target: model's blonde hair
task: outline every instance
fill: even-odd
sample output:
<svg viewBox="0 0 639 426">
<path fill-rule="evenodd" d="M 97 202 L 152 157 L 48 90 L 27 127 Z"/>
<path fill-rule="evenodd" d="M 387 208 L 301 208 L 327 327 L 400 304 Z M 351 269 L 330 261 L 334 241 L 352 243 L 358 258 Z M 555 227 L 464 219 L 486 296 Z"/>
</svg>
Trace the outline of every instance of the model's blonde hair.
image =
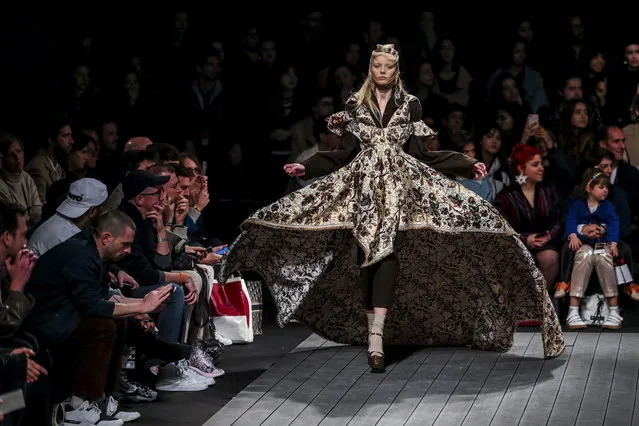
<svg viewBox="0 0 639 426">
<path fill-rule="evenodd" d="M 393 87 L 395 97 L 397 98 L 406 96 L 407 93 L 404 88 L 400 76 L 400 72 L 398 66 L 399 58 L 399 54 L 395 49 L 393 44 L 386 44 L 382 45 L 378 44 L 376 48 L 372 53 L 369 63 L 368 75 L 360 88 L 356 93 L 356 110 L 363 105 L 369 108 L 371 112 L 381 120 L 381 114 L 378 107 L 373 103 L 375 83 L 372 74 L 372 64 L 375 58 L 382 55 L 391 59 L 396 67 L 395 69 L 394 80 L 390 83 Z"/>
</svg>

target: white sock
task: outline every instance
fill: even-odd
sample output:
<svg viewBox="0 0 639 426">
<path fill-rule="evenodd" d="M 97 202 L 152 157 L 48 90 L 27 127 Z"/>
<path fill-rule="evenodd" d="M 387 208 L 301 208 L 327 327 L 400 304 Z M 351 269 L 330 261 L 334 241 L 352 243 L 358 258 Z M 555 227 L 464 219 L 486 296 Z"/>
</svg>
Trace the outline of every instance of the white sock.
<svg viewBox="0 0 639 426">
<path fill-rule="evenodd" d="M 609 310 L 611 313 L 616 312 L 614 313 L 619 314 L 619 307 L 618 305 L 616 306 L 611 306 L 610 305 Z"/>
<path fill-rule="evenodd" d="M 74 395 L 74 396 L 71 397 L 70 404 L 73 409 L 78 409 L 85 400 L 82 398 L 78 397 Z"/>
<path fill-rule="evenodd" d="M 368 332 L 370 333 L 372 329 L 374 320 L 374 313 L 372 312 L 368 312 L 366 313 L 367 317 L 368 327 Z"/>
<path fill-rule="evenodd" d="M 579 306 L 570 306 L 569 309 L 569 314 L 573 313 L 577 313 L 578 315 L 579 311 Z"/>
<path fill-rule="evenodd" d="M 383 354 L 383 333 L 385 318 L 385 314 L 374 314 L 374 318 L 369 336 L 369 352 L 375 352 L 373 353 Z"/>
</svg>

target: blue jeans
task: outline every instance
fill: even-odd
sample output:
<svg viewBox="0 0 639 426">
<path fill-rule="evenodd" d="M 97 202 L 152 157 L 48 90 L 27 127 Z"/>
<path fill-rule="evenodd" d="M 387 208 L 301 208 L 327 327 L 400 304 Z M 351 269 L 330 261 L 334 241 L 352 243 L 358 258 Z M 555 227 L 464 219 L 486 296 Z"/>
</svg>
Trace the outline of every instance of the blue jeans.
<svg viewBox="0 0 639 426">
<path fill-rule="evenodd" d="M 158 335 L 164 340 L 171 343 L 179 343 L 183 324 L 183 320 L 185 309 L 184 292 L 182 286 L 176 284 L 172 284 L 175 289 L 167 301 L 165 308 L 158 314 L 154 315 L 157 327 L 159 331 Z M 147 294 L 156 289 L 167 284 L 160 285 L 141 286 L 132 291 L 132 297 L 137 298 L 142 298 Z"/>
</svg>

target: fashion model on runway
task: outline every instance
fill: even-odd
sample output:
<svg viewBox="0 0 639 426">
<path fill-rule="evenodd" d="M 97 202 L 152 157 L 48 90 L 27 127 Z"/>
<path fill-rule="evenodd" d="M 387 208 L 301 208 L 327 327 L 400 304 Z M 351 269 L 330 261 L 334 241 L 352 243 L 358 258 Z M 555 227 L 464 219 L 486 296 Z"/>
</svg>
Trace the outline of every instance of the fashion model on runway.
<svg viewBox="0 0 639 426">
<path fill-rule="evenodd" d="M 484 165 L 460 153 L 427 150 L 425 140 L 436 134 L 422 122 L 420 101 L 404 90 L 398 67 L 399 55 L 393 45 L 378 45 L 371 55 L 368 76 L 359 90 L 348 100 L 345 110 L 329 117 L 328 128 L 342 138 L 338 150 L 318 152 L 302 163 L 284 165 L 284 170 L 289 176 L 323 177 L 252 214 L 241 226 L 242 231 L 230 248 L 221 268 L 220 282 L 225 282 L 234 272 L 250 270 L 261 274 L 273 296 L 278 310 L 278 322 L 282 326 L 294 317 L 328 340 L 349 344 L 368 344 L 368 361 L 373 372 L 384 372 L 384 345 L 470 346 L 490 351 L 506 351 L 511 347 L 518 320 L 540 320 L 545 357 L 556 357 L 565 349 L 562 333 L 541 272 L 513 229 L 492 205 L 448 176 L 459 176 L 480 179 L 487 173 Z"/>
</svg>

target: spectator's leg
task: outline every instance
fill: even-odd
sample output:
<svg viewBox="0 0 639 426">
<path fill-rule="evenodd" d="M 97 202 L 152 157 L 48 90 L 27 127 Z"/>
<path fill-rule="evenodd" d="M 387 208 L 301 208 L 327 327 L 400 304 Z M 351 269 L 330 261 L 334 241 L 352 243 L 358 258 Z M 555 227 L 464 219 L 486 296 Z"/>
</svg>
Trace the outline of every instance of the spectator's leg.
<svg viewBox="0 0 639 426">
<path fill-rule="evenodd" d="M 107 395 L 111 395 L 119 391 L 119 385 L 123 359 L 123 353 L 126 339 L 127 327 L 127 319 L 119 319 L 121 320 L 116 320 L 117 330 L 116 338 L 114 344 L 113 351 L 107 377 L 105 392 Z"/>
<path fill-rule="evenodd" d="M 174 284 L 175 290 L 169 298 L 165 307 L 157 316 L 156 324 L 159 332 L 159 336 L 166 341 L 174 343 L 178 343 L 180 339 L 184 315 L 185 306 L 184 299 L 184 292 L 182 286 Z M 151 286 L 141 286 L 132 292 L 132 297 L 143 298 L 146 294 L 166 284 Z"/>
<path fill-rule="evenodd" d="M 183 323 L 183 333 L 180 337 L 180 343 L 194 344 L 197 340 L 198 327 L 192 321 L 192 315 L 194 310 L 195 304 L 190 305 L 185 305 Z M 179 272 L 189 276 L 195 285 L 198 291 L 198 295 L 202 291 L 203 281 L 199 274 L 196 272 L 191 270 L 189 271 L 172 271 L 175 272 Z"/>
<path fill-rule="evenodd" d="M 77 374 L 74 395 L 84 400 L 97 400 L 104 393 L 117 335 L 117 325 L 113 319 L 105 318 L 83 318 L 78 325 L 72 335 L 71 340 L 78 351 L 79 355 L 77 359 Z"/>
</svg>

